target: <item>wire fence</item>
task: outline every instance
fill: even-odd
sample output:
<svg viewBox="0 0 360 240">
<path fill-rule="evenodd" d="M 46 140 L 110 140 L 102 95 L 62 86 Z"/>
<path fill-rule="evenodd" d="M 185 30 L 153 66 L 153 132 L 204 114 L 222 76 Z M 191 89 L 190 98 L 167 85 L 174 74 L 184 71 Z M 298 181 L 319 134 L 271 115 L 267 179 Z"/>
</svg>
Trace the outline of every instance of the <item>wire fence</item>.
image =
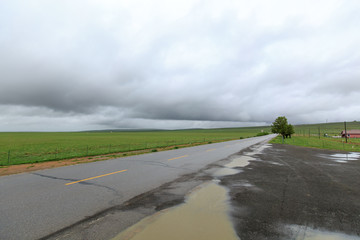
<svg viewBox="0 0 360 240">
<path fill-rule="evenodd" d="M 300 136 L 309 136 L 307 137 L 316 136 L 322 136 L 341 137 L 341 135 L 342 131 L 347 130 L 355 130 L 360 129 L 360 122 L 356 121 L 352 121 L 354 122 L 338 123 L 328 123 L 309 125 L 301 125 L 295 126 L 295 134 L 299 135 Z"/>
<path fill-rule="evenodd" d="M 176 140 L 170 141 L 154 142 L 119 144 L 93 145 L 75 146 L 71 147 L 67 146 L 53 146 L 49 147 L 45 150 L 40 148 L 43 146 L 32 146 L 28 150 L 25 145 L 24 148 L 10 149 L 0 149 L 0 166 L 15 165 L 15 164 L 32 163 L 48 161 L 92 156 L 109 154 L 114 153 L 122 153 L 149 149 L 153 149 L 174 146 L 174 147 L 182 145 L 206 143 L 210 143 L 216 141 L 234 140 L 233 136 L 232 138 L 213 138 L 191 139 Z"/>
<path fill-rule="evenodd" d="M 305 136 L 296 134 L 293 136 L 295 137 L 282 139 L 279 136 L 278 143 L 280 143 L 309 147 L 337 150 L 352 151 L 360 151 L 360 139 L 358 138 L 349 138 L 347 142 L 346 142 L 345 138 L 337 138 L 320 136 L 320 138 L 318 134 L 310 134 Z"/>
</svg>

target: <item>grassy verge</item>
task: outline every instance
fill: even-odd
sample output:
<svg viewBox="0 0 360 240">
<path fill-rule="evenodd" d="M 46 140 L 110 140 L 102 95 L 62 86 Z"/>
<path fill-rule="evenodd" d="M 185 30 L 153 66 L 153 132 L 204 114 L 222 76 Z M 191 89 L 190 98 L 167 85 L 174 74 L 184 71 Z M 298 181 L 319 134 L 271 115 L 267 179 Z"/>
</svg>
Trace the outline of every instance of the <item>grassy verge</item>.
<svg viewBox="0 0 360 240">
<path fill-rule="evenodd" d="M 236 128 L 214 129 L 163 131 L 153 131 L 115 132 L 73 132 L 51 133 L 28 132 L 24 133 L 0 133 L 0 166 L 4 166 L 28 163 L 33 163 L 73 158 L 118 153 L 123 153 L 149 149 L 151 151 L 160 148 L 171 147 L 175 148 L 187 145 L 201 144 L 221 141 L 225 141 L 262 135 L 262 131 L 269 131 L 269 127 L 250 127 L 248 128 Z"/>
<path fill-rule="evenodd" d="M 296 135 L 307 137 L 310 136 L 317 136 L 320 134 L 321 138 L 322 137 L 326 134 L 329 136 L 339 136 L 341 132 L 345 129 L 344 122 L 333 122 L 331 123 L 324 123 L 314 124 L 298 125 L 294 126 Z M 356 121 L 351 121 L 353 122 L 348 122 L 346 123 L 347 127 L 347 130 L 356 129 L 360 129 L 360 122 Z"/>
<path fill-rule="evenodd" d="M 323 149 L 336 150 L 349 151 L 353 151 L 360 152 L 360 139 L 348 139 L 348 143 L 345 142 L 345 139 L 337 138 L 326 137 L 310 136 L 296 136 L 296 135 L 291 138 L 285 139 L 284 140 L 284 144 L 294 145 L 298 146 L 318 148 Z M 282 140 L 281 136 L 278 136 L 270 141 L 270 143 L 273 143 L 282 144 Z"/>
</svg>

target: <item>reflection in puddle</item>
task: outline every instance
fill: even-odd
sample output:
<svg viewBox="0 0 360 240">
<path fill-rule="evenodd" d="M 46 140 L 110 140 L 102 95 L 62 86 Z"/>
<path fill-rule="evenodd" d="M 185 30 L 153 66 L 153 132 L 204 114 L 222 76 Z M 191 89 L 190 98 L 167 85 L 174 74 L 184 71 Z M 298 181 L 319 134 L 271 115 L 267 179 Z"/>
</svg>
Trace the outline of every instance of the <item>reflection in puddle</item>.
<svg viewBox="0 0 360 240">
<path fill-rule="evenodd" d="M 189 195 L 185 204 L 160 212 L 141 221 L 118 235 L 112 240 L 123 240 L 127 239 L 136 240 L 181 240 L 185 239 L 190 240 L 217 240 L 222 239 L 233 240 L 239 240 L 235 232 L 227 214 L 228 210 L 227 201 L 227 191 L 222 187 L 212 182 L 193 192 Z"/>
<path fill-rule="evenodd" d="M 250 164 L 250 161 L 255 161 L 257 160 L 253 157 L 250 156 L 260 153 L 264 149 L 269 147 L 272 146 L 267 144 L 256 148 L 257 149 L 252 148 L 253 152 L 249 152 L 244 155 L 240 156 L 237 157 L 233 159 L 228 163 L 224 165 L 224 168 L 217 170 L 214 174 L 213 172 L 213 176 L 218 177 L 233 175 L 242 172 L 241 170 L 234 168 L 239 168 L 244 167 Z"/>
<path fill-rule="evenodd" d="M 241 157 L 234 159 L 229 163 L 225 165 L 226 167 L 231 168 L 239 167 L 243 167 L 247 166 L 250 162 L 251 160 L 255 160 L 255 158 L 248 156 L 241 156 Z"/>
<path fill-rule="evenodd" d="M 342 153 L 340 153 L 328 155 L 324 154 L 320 154 L 321 157 L 329 159 L 334 160 L 337 162 L 344 163 L 348 161 L 359 160 L 360 160 L 360 153 L 352 152 L 348 153 L 340 154 Z"/>
<path fill-rule="evenodd" d="M 215 177 L 220 177 L 224 176 L 233 175 L 241 172 L 240 170 L 229 168 L 222 168 L 216 171 L 212 174 Z"/>
<path fill-rule="evenodd" d="M 256 149 L 252 148 L 251 147 L 252 152 L 249 152 L 245 154 L 248 156 L 252 156 L 258 154 L 259 154 L 265 149 L 271 147 L 271 145 L 269 144 L 266 144 L 262 145 L 258 147 L 254 148 Z"/>
<path fill-rule="evenodd" d="M 295 235 L 295 240 L 360 240 L 360 237 L 347 235 L 345 234 L 326 231 L 322 231 L 313 229 L 305 226 L 292 225 L 291 227 L 290 225 L 290 229 Z"/>
<path fill-rule="evenodd" d="M 220 177 L 224 176 L 233 175 L 242 172 L 242 171 L 238 169 L 233 169 L 239 167 L 244 167 L 248 165 L 252 160 L 256 160 L 255 158 L 248 156 L 242 156 L 232 160 L 231 162 L 224 165 L 224 168 L 222 168 L 218 170 L 212 174 L 215 177 Z"/>
</svg>

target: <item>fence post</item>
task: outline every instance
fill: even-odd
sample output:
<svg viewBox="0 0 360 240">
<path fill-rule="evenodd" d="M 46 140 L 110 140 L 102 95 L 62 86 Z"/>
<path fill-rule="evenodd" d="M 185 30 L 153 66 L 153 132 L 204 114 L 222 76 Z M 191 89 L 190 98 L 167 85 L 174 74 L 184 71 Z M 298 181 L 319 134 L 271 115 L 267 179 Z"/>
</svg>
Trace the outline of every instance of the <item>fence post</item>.
<svg viewBox="0 0 360 240">
<path fill-rule="evenodd" d="M 8 151 L 8 164 L 10 164 L 10 155 L 11 151 L 9 149 Z"/>
</svg>

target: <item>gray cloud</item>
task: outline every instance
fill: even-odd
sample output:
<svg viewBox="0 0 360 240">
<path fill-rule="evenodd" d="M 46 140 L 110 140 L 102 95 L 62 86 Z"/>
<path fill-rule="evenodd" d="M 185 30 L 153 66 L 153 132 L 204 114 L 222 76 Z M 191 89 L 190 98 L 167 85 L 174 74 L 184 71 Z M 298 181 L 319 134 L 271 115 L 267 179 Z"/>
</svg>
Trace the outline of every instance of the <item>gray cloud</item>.
<svg viewBox="0 0 360 240">
<path fill-rule="evenodd" d="M 51 2 L 43 0 L 30 1 L 15 0 L 0 2 L 0 87 L 1 131 L 27 130 L 76 130 L 121 127 L 150 128 L 154 127 L 172 128 L 256 125 L 272 122 L 278 115 L 286 115 L 294 123 L 353 120 L 358 117 L 360 92 L 359 47 L 360 35 L 358 29 L 360 3 L 356 1 L 284 1 L 216 1 L 130 1 L 71 1 Z"/>
</svg>

